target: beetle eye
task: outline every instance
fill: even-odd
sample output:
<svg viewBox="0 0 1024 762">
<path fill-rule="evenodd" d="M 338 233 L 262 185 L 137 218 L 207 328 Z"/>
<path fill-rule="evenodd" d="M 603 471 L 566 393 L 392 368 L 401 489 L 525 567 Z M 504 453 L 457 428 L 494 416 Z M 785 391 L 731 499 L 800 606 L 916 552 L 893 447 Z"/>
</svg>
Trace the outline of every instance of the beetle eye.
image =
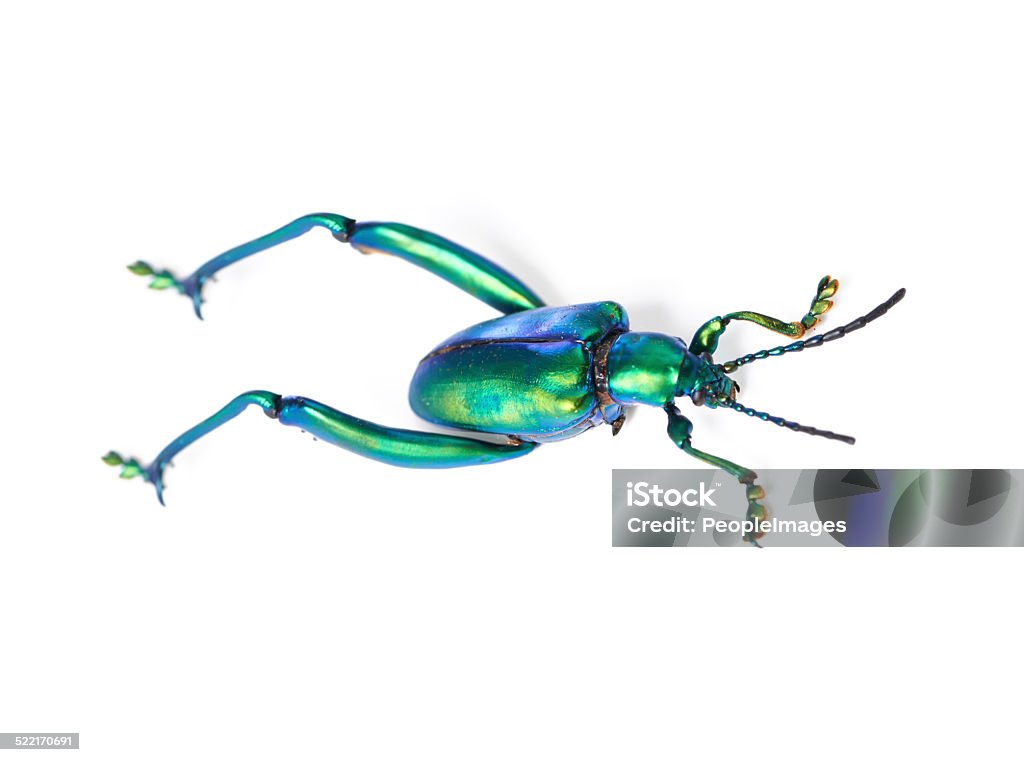
<svg viewBox="0 0 1024 762">
<path fill-rule="evenodd" d="M 705 401 L 705 390 L 702 388 L 700 388 L 691 393 L 691 399 L 693 403 L 697 406 L 703 406 Z"/>
</svg>

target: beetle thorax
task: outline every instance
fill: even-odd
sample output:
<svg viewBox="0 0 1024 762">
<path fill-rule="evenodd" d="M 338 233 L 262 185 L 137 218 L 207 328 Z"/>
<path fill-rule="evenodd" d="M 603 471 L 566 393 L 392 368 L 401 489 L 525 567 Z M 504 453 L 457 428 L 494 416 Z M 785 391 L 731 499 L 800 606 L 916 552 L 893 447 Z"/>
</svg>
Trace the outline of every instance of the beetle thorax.
<svg viewBox="0 0 1024 762">
<path fill-rule="evenodd" d="M 678 338 L 659 333 L 625 332 L 616 337 L 608 352 L 607 363 L 608 391 L 616 402 L 625 405 L 640 404 L 658 406 L 664 406 L 680 393 L 677 389 L 681 376 L 681 369 L 703 361 L 688 351 L 684 342 Z"/>
</svg>

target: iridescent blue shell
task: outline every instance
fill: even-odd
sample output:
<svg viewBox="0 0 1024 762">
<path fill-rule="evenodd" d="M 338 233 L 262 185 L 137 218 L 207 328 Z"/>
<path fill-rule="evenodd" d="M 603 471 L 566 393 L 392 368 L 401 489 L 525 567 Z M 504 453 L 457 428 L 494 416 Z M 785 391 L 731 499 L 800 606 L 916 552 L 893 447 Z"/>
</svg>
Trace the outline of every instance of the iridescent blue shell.
<svg viewBox="0 0 1024 762">
<path fill-rule="evenodd" d="M 612 301 L 578 305 L 541 308 L 514 313 L 475 325 L 446 339 L 420 362 L 410 386 L 409 399 L 413 409 L 420 417 L 442 426 L 514 436 L 525 441 L 550 441 L 574 436 L 600 423 L 613 421 L 622 414 L 619 405 L 600 399 L 594 376 L 594 350 L 609 335 L 628 331 L 628 318 L 623 308 Z"/>
</svg>

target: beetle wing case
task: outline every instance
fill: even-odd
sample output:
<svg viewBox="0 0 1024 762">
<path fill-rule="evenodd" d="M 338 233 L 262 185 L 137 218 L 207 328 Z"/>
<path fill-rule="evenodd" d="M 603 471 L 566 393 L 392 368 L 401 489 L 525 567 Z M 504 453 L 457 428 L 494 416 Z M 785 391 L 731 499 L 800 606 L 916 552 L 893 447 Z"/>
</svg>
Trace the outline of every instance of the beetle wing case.
<svg viewBox="0 0 1024 762">
<path fill-rule="evenodd" d="M 628 331 L 628 318 L 622 306 L 611 301 L 588 304 L 542 308 L 515 313 L 477 324 L 448 338 L 422 360 L 411 383 L 409 399 L 413 410 L 424 419 L 440 425 L 512 436 L 528 441 L 548 441 L 574 436 L 604 421 L 595 386 L 593 371 L 595 347 L 608 335 Z"/>
</svg>

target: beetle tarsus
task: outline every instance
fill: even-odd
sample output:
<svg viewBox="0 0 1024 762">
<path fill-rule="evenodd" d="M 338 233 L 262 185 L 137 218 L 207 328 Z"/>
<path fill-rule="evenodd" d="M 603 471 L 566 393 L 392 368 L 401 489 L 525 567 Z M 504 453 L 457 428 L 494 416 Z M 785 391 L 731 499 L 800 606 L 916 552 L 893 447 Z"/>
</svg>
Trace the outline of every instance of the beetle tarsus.
<svg viewBox="0 0 1024 762">
<path fill-rule="evenodd" d="M 769 514 L 764 505 L 758 502 L 765 498 L 765 491 L 763 487 L 754 483 L 752 478 L 746 485 L 746 495 L 748 502 L 748 507 L 745 520 L 752 523 L 752 528 L 744 533 L 743 540 L 750 543 L 755 547 L 763 547 L 757 542 L 767 534 L 761 530 L 760 523 L 767 520 Z"/>
<path fill-rule="evenodd" d="M 839 281 L 826 274 L 818 283 L 817 292 L 806 315 L 801 319 L 800 323 L 806 331 L 813 329 L 821 320 L 821 316 L 832 308 L 834 304 L 831 299 L 837 292 L 839 288 Z"/>
<path fill-rule="evenodd" d="M 157 270 L 147 262 L 140 260 L 127 266 L 128 270 L 134 274 L 144 277 L 152 277 L 148 287 L 155 290 L 174 289 L 179 293 L 189 298 L 192 302 L 195 314 L 199 319 L 203 319 L 201 308 L 203 301 L 201 293 L 202 288 L 209 276 L 197 272 L 181 280 L 169 270 L 165 269 Z"/>
<path fill-rule="evenodd" d="M 169 465 L 169 461 L 161 463 L 159 458 L 148 466 L 142 466 L 135 457 L 124 458 L 115 451 L 110 451 L 102 457 L 103 462 L 111 466 L 121 466 L 120 479 L 130 479 L 141 476 L 145 481 L 154 485 L 158 500 L 161 505 L 165 505 L 163 497 L 163 470 L 165 466 Z"/>
</svg>

